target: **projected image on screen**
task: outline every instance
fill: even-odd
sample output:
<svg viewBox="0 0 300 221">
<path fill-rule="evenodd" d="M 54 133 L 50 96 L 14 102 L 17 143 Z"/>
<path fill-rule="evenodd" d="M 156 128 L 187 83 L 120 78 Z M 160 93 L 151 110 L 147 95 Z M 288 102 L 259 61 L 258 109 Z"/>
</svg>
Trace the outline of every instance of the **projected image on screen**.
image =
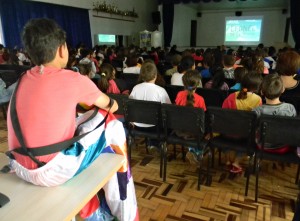
<svg viewBox="0 0 300 221">
<path fill-rule="evenodd" d="M 225 20 L 225 44 L 230 45 L 255 45 L 259 43 L 260 43 L 261 34 L 262 26 L 262 22 L 263 20 L 261 16 L 259 18 L 258 16 L 254 17 L 245 16 L 243 17 L 227 17 Z"/>
<path fill-rule="evenodd" d="M 103 44 L 110 45 L 114 45 L 116 40 L 114 39 L 116 39 L 115 35 L 101 34 L 100 35 L 99 33 L 98 38 L 99 43 L 103 45 Z"/>
</svg>

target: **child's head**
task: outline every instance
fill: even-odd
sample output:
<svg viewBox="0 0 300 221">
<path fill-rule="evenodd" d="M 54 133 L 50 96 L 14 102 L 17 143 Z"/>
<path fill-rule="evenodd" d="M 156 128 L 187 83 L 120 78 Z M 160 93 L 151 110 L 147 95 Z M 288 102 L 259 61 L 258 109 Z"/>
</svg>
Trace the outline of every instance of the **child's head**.
<svg viewBox="0 0 300 221">
<path fill-rule="evenodd" d="M 66 39 L 66 34 L 56 22 L 52 20 L 44 18 L 40 18 L 38 19 L 33 19 L 28 22 L 25 26 L 22 33 L 22 39 L 25 50 L 29 55 L 33 63 L 37 65 L 40 65 L 48 63 L 52 61 L 56 58 L 57 54 L 57 50 L 59 50 L 60 56 L 63 58 L 59 60 L 59 64 L 61 67 L 65 67 L 67 63 L 68 59 L 68 50 L 66 44 L 65 45 Z"/>
<path fill-rule="evenodd" d="M 295 51 L 288 51 L 281 53 L 278 57 L 277 61 L 276 70 L 279 75 L 290 76 L 292 76 L 298 72 L 300 68 L 300 55 Z"/>
<path fill-rule="evenodd" d="M 105 63 L 101 65 L 100 69 L 100 73 L 101 77 L 99 81 L 98 82 L 98 86 L 101 91 L 106 92 L 108 90 L 109 86 L 109 81 L 115 78 L 115 71 L 114 67 L 110 64 L 109 63 Z"/>
<path fill-rule="evenodd" d="M 146 82 L 148 82 L 156 79 L 157 75 L 157 69 L 155 64 L 150 62 L 146 62 L 145 64 L 144 62 L 141 68 L 139 77 L 139 81 Z"/>
<path fill-rule="evenodd" d="M 77 67 L 79 70 L 80 74 L 84 75 L 90 78 L 90 77 L 92 70 L 92 63 L 90 62 L 86 63 L 81 63 L 77 65 Z"/>
<path fill-rule="evenodd" d="M 180 64 L 178 66 L 178 71 L 179 73 L 183 73 L 190 69 L 195 69 L 195 61 L 193 57 L 191 56 L 186 56 L 182 57 Z"/>
<path fill-rule="evenodd" d="M 187 101 L 186 106 L 194 106 L 194 92 L 199 85 L 201 80 L 201 77 L 198 71 L 196 70 L 189 70 L 183 75 L 182 80 L 185 88 L 188 92 L 187 97 Z"/>
<path fill-rule="evenodd" d="M 261 89 L 262 94 L 268 99 L 273 100 L 280 97 L 284 90 L 284 88 L 282 80 L 278 74 L 270 74 L 266 76 L 265 76 L 262 82 Z"/>
<path fill-rule="evenodd" d="M 105 63 L 103 64 L 102 64 L 100 68 L 100 72 L 101 78 L 103 77 L 109 80 L 114 79 L 115 77 L 115 71 L 114 67 L 110 64 L 109 63 Z"/>
<path fill-rule="evenodd" d="M 221 68 L 217 68 L 213 73 L 212 84 L 212 88 L 216 89 L 220 89 L 223 85 L 225 81 L 225 77 L 224 70 Z"/>
<path fill-rule="evenodd" d="M 242 79 L 248 72 L 248 70 L 244 67 L 237 67 L 234 71 L 234 76 L 235 80 L 237 83 L 241 83 Z"/>
<path fill-rule="evenodd" d="M 186 90 L 194 90 L 200 85 L 201 77 L 198 71 L 196 70 L 188 70 L 183 76 L 182 78 L 183 84 Z"/>
<path fill-rule="evenodd" d="M 234 56 L 232 55 L 223 55 L 223 65 L 226 67 L 232 67 L 234 65 L 235 61 Z"/>
<path fill-rule="evenodd" d="M 250 72 L 243 77 L 241 83 L 241 88 L 242 88 L 237 97 L 237 99 L 246 99 L 247 97 L 247 92 L 253 92 L 258 93 L 261 85 L 262 80 L 262 76 L 256 72 L 252 72 L 254 71 Z"/>
</svg>

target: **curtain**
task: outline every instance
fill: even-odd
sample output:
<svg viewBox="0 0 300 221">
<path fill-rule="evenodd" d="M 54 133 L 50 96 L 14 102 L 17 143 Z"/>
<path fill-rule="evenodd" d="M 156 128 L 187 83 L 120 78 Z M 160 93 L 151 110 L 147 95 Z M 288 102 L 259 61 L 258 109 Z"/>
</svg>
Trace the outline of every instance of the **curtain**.
<svg viewBox="0 0 300 221">
<path fill-rule="evenodd" d="M 173 31 L 174 13 L 174 4 L 172 3 L 164 3 L 162 6 L 163 17 L 163 21 L 164 39 L 164 46 L 169 47 L 170 47 L 171 42 L 172 38 Z"/>
<path fill-rule="evenodd" d="M 290 5 L 291 13 L 290 11 L 291 19 L 291 27 L 292 33 L 295 43 L 295 48 L 298 50 L 300 50 L 300 15 L 299 11 L 300 7 L 300 1 L 298 0 L 290 0 Z"/>
<path fill-rule="evenodd" d="M 21 32 L 23 28 L 27 21 L 33 18 L 41 18 L 41 17 L 54 19 L 67 33 L 67 44 L 72 47 L 75 47 L 78 43 L 82 43 L 88 47 L 92 47 L 91 31 L 90 29 L 89 14 L 87 9 L 82 9 L 78 8 L 39 2 L 33 2 L 21 0 L 0 0 L 0 14 L 1 18 L 4 41 L 6 47 L 11 48 L 15 47 L 22 48 L 21 36 Z"/>
</svg>

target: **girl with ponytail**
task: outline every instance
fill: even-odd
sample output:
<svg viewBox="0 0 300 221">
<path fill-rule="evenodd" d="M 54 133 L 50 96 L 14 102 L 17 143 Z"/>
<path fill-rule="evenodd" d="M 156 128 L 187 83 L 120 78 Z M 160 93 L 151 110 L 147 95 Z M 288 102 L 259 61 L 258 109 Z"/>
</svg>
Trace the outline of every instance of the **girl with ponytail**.
<svg viewBox="0 0 300 221">
<path fill-rule="evenodd" d="M 185 90 L 181 91 L 177 94 L 176 99 L 175 101 L 176 105 L 187 106 L 202 108 L 206 111 L 206 106 L 203 97 L 195 93 L 197 87 L 200 85 L 201 79 L 199 72 L 196 70 L 188 70 L 183 76 L 182 80 L 184 85 Z"/>
</svg>

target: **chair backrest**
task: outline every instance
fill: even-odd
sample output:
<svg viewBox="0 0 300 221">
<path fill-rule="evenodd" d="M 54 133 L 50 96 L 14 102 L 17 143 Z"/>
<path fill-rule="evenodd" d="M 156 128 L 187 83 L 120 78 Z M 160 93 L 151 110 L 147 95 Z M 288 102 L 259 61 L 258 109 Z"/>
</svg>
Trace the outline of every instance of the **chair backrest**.
<svg viewBox="0 0 300 221">
<path fill-rule="evenodd" d="M 165 89 L 168 94 L 170 99 L 173 104 L 175 103 L 176 97 L 178 93 L 179 92 L 185 89 L 184 88 L 183 86 L 173 85 L 167 85 L 166 84 Z"/>
<path fill-rule="evenodd" d="M 124 108 L 125 112 L 124 115 L 126 123 L 135 122 L 155 125 L 159 128 L 161 128 L 161 104 L 160 102 L 150 101 L 137 100 L 133 99 L 128 99 L 124 104 Z"/>
<path fill-rule="evenodd" d="M 262 143 L 270 143 L 277 144 L 279 143 L 294 146 L 300 146 L 300 138 L 299 134 L 300 122 L 300 118 L 296 117 L 275 116 L 271 115 L 262 115 L 259 121 L 261 136 Z"/>
<path fill-rule="evenodd" d="M 124 109 L 125 107 L 124 108 L 125 103 L 129 98 L 129 96 L 124 94 L 114 94 L 111 93 L 107 94 L 109 97 L 117 101 L 118 105 L 118 109 L 115 113 L 115 114 L 124 115 L 125 111 Z"/>
<path fill-rule="evenodd" d="M 215 133 L 219 133 L 226 136 L 230 137 L 243 138 L 247 138 L 253 142 L 254 142 L 255 133 L 257 121 L 257 117 L 256 113 L 252 111 L 248 111 L 228 109 L 224 109 L 216 107 L 209 107 L 207 110 L 207 114 L 209 122 L 209 128 L 210 132 Z"/>
<path fill-rule="evenodd" d="M 132 90 L 135 85 L 137 85 L 139 76 L 139 74 L 127 73 L 122 73 L 120 76 L 120 78 L 124 80 L 126 83 L 130 91 Z"/>
<path fill-rule="evenodd" d="M 205 132 L 205 113 L 203 109 L 199 108 L 190 107 L 174 105 L 175 104 L 162 104 L 162 111 L 163 127 L 166 129 L 178 130 L 191 133 L 202 138 Z"/>
<path fill-rule="evenodd" d="M 209 106 L 218 107 L 222 107 L 223 102 L 227 96 L 228 95 L 227 91 L 216 89 L 198 88 L 196 89 L 196 93 L 200 95 L 204 98 L 206 106 L 209 107 Z"/>
</svg>

